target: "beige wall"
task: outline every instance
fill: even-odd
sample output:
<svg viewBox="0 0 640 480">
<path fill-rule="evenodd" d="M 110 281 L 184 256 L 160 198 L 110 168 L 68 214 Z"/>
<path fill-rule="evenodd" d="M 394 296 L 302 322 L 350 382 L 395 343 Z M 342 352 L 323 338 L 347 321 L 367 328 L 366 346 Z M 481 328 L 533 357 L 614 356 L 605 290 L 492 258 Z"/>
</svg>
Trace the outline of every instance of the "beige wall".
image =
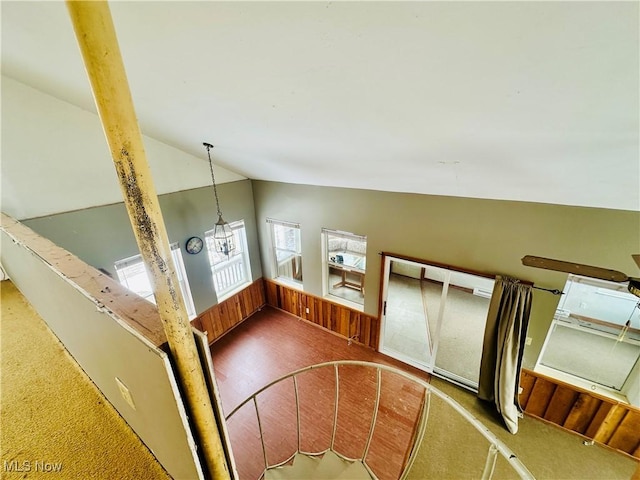
<svg viewBox="0 0 640 480">
<path fill-rule="evenodd" d="M 321 253 L 320 231 L 322 227 L 343 230 L 368 236 L 365 310 L 367 314 L 377 315 L 380 278 L 380 251 L 386 251 L 488 273 L 511 275 L 547 288 L 563 288 L 567 274 L 521 266 L 520 258 L 528 254 L 561 259 L 611 268 L 633 275 L 639 274 L 630 254 L 640 252 L 640 212 L 621 211 L 517 202 L 485 200 L 299 185 L 260 181 L 252 181 L 264 276 L 270 276 L 269 253 L 269 234 L 265 221 L 267 217 L 301 223 L 302 235 L 304 291 L 322 296 Z M 529 332 L 534 341 L 525 353 L 525 366 L 534 366 L 559 298 L 536 290 Z"/>
</svg>

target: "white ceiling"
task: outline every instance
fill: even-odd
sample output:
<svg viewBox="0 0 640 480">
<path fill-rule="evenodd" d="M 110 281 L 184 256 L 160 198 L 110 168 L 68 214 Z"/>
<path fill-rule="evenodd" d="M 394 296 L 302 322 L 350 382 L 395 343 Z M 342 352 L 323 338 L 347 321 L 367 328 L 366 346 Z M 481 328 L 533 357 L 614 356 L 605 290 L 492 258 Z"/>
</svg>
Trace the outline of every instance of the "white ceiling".
<svg viewBox="0 0 640 480">
<path fill-rule="evenodd" d="M 468 197 L 516 200 L 640 211 L 639 88 L 639 2 L 168 2 L 112 2 L 111 8 L 141 128 L 146 135 L 184 153 L 205 159 L 202 141 L 213 142 L 216 163 L 249 178 L 296 183 Z M 96 111 L 65 5 L 61 2 L 2 2 L 2 74 L 86 110 Z"/>
</svg>

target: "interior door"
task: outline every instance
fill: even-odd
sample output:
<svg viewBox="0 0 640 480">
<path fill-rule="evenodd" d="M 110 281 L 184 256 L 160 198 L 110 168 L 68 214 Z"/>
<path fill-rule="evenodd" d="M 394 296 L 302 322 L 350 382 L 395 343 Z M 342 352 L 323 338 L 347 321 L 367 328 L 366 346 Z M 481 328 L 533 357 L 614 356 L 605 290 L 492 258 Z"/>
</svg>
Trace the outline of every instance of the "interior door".
<svg viewBox="0 0 640 480">
<path fill-rule="evenodd" d="M 385 272 L 382 296 L 383 306 L 381 341 L 381 352 L 429 372 L 442 376 L 471 389 L 477 389 L 484 331 L 494 279 L 418 262 L 385 256 Z"/>
</svg>

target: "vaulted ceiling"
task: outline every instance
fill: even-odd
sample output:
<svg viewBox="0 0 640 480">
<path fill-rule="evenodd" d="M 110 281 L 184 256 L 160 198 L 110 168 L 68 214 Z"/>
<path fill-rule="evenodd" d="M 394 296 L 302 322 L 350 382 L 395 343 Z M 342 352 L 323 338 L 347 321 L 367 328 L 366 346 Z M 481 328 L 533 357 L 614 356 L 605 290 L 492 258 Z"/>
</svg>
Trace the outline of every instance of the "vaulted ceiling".
<svg viewBox="0 0 640 480">
<path fill-rule="evenodd" d="M 639 49 L 638 2 L 112 2 L 110 6 L 141 127 L 146 136 L 184 154 L 184 165 L 176 159 L 176 172 L 195 158 L 205 159 L 202 141 L 213 142 L 215 163 L 244 177 L 285 182 L 479 198 L 503 199 L 640 211 L 639 86 Z M 63 2 L 2 2 L 2 75 L 88 112 L 96 111 L 69 17 Z M 188 186 L 209 183 L 204 163 Z M 67 175 L 64 165 L 51 170 L 50 175 Z M 100 157 L 82 159 L 84 169 Z M 13 161 L 3 151 L 3 168 Z M 3 144 L 5 124 L 12 120 L 3 116 Z"/>
</svg>

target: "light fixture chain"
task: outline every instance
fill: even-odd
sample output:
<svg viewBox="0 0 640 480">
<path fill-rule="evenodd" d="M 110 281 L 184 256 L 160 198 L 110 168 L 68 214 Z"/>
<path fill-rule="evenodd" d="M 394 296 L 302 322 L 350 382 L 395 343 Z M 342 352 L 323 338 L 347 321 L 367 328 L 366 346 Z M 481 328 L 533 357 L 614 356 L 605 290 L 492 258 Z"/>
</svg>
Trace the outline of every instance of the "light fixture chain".
<svg viewBox="0 0 640 480">
<path fill-rule="evenodd" d="M 213 184 L 215 200 L 216 200 L 217 212 L 218 216 L 221 217 L 222 215 L 220 208 L 219 201 L 214 173 L 213 167 L 212 166 L 212 162 L 210 154 L 210 151 L 211 145 L 205 144 L 207 150 L 210 169 Z"/>
</svg>

